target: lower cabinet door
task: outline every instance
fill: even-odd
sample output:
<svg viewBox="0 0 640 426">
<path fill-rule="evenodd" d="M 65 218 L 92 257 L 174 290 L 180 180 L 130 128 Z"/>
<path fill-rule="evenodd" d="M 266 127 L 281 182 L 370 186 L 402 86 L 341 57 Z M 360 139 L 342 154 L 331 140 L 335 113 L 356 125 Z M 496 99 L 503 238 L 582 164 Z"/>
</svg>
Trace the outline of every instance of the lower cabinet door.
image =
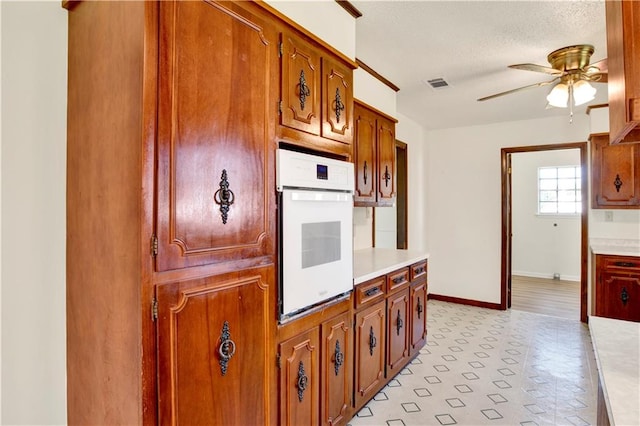
<svg viewBox="0 0 640 426">
<path fill-rule="evenodd" d="M 350 418 L 350 412 L 353 377 L 353 337 L 349 311 L 323 323 L 321 328 L 322 342 L 321 372 L 322 376 L 321 425 L 339 425 L 346 424 Z"/>
<path fill-rule="evenodd" d="M 357 410 L 376 394 L 378 390 L 382 387 L 385 375 L 385 328 L 386 324 L 385 317 L 385 300 L 356 313 L 355 318 L 356 350 L 355 359 L 355 409 Z"/>
<path fill-rule="evenodd" d="M 301 425 L 317 425 L 319 421 L 320 385 L 320 346 L 319 327 L 315 327 L 279 344 L 280 366 L 280 425 L 286 426 Z"/>
<path fill-rule="evenodd" d="M 403 366 L 409 361 L 409 309 L 410 305 L 409 298 L 409 288 L 387 297 L 387 334 L 388 338 L 387 349 L 387 375 L 392 376 L 398 373 Z"/>
<path fill-rule="evenodd" d="M 640 322 L 640 274 L 630 273 L 603 272 L 602 275 L 600 286 L 597 290 L 596 311 L 596 315 L 616 319 Z"/>
<path fill-rule="evenodd" d="M 423 347 L 426 342 L 427 330 L 426 326 L 427 322 L 427 282 L 423 281 L 412 285 L 410 289 L 411 311 L 411 344 L 410 349 L 411 355 L 418 352 Z"/>
<path fill-rule="evenodd" d="M 243 271 L 206 278 L 160 285 L 156 289 L 158 319 L 157 317 L 159 425 L 246 425 L 263 424 L 268 423 L 270 394 L 269 368 L 273 359 L 269 362 L 267 348 L 271 346 L 270 336 L 272 311 L 272 300 L 274 269 L 269 267 Z"/>
</svg>

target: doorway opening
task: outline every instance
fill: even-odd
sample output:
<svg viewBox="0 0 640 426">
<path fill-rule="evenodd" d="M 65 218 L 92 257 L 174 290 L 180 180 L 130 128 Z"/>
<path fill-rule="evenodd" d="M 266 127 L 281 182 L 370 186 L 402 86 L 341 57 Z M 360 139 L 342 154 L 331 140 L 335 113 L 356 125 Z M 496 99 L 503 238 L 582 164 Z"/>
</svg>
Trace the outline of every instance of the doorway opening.
<svg viewBox="0 0 640 426">
<path fill-rule="evenodd" d="M 396 171 L 397 175 L 397 180 L 396 221 L 396 249 L 408 249 L 408 209 L 407 203 L 408 199 L 407 190 L 408 171 L 407 168 L 407 144 L 396 140 L 396 159 L 397 167 Z"/>
<path fill-rule="evenodd" d="M 502 187 L 502 243 L 501 266 L 501 309 L 507 309 L 512 307 L 513 269 L 513 232 L 514 228 L 513 217 L 513 163 L 512 154 L 575 149 L 579 150 L 580 187 L 579 191 L 581 200 L 579 215 L 580 219 L 579 232 L 579 294 L 579 317 L 582 322 L 587 322 L 587 289 L 588 223 L 587 146 L 586 142 L 570 143 L 507 148 L 501 149 Z M 553 225 L 558 226 L 557 221 L 550 221 Z"/>
</svg>

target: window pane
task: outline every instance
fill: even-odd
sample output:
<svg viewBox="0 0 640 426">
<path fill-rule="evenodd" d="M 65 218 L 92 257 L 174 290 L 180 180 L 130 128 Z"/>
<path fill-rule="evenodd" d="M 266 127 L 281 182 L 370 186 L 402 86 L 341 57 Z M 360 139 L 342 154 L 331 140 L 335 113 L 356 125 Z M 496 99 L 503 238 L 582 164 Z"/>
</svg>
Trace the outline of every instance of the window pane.
<svg viewBox="0 0 640 426">
<path fill-rule="evenodd" d="M 576 167 L 575 170 L 575 175 L 578 180 L 580 179 L 581 175 L 581 169 L 580 167 Z"/>
<path fill-rule="evenodd" d="M 540 202 L 540 213 L 556 213 L 557 204 L 554 202 Z"/>
<path fill-rule="evenodd" d="M 540 194 L 540 201 L 544 202 L 547 201 L 557 201 L 557 192 L 555 191 L 541 191 Z"/>
<path fill-rule="evenodd" d="M 557 180 L 553 179 L 541 179 L 539 183 L 539 186 L 541 190 L 555 190 L 557 187 Z"/>
<path fill-rule="evenodd" d="M 557 176 L 557 169 L 555 168 L 539 168 L 539 178 L 543 179 L 546 178 L 554 178 L 554 180 Z"/>
<path fill-rule="evenodd" d="M 582 195 L 581 192 L 576 192 L 576 200 L 577 202 L 581 202 L 582 201 L 581 196 Z"/>
<path fill-rule="evenodd" d="M 564 167 L 562 168 L 558 168 L 558 178 L 574 178 L 575 176 L 575 169 L 574 167 L 568 168 L 569 167 Z"/>
<path fill-rule="evenodd" d="M 558 212 L 561 213 L 574 213 L 576 212 L 575 208 L 576 204 L 572 202 L 559 202 L 558 205 Z"/>
<path fill-rule="evenodd" d="M 575 179 L 571 178 L 564 178 L 562 179 L 558 179 L 558 189 L 574 189 L 575 187 Z"/>
<path fill-rule="evenodd" d="M 576 195 L 575 191 L 558 191 L 558 201 L 563 202 L 571 202 L 575 201 Z"/>
</svg>

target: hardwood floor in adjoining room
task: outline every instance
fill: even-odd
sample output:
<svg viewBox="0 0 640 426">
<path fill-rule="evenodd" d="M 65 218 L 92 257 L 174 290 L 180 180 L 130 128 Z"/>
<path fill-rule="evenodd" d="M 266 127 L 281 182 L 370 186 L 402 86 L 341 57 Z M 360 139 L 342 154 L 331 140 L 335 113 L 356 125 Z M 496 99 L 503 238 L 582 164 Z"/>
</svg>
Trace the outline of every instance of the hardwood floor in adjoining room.
<svg viewBox="0 0 640 426">
<path fill-rule="evenodd" d="M 580 320 L 580 282 L 518 276 L 513 275 L 512 278 L 512 302 L 511 309 L 553 316 L 575 320 Z"/>
</svg>

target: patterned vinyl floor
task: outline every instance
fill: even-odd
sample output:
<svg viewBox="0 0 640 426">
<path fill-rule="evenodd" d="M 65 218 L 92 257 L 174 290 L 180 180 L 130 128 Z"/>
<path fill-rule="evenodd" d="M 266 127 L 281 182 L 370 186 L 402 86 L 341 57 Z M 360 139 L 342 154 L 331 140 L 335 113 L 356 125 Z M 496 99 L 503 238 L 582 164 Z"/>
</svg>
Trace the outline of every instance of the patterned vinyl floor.
<svg viewBox="0 0 640 426">
<path fill-rule="evenodd" d="M 595 359 L 588 327 L 578 321 L 514 310 L 500 311 L 430 300 L 428 304 L 428 333 L 427 344 L 416 358 L 350 420 L 352 426 L 369 425 L 596 425 L 596 417 L 598 380 Z"/>
</svg>

